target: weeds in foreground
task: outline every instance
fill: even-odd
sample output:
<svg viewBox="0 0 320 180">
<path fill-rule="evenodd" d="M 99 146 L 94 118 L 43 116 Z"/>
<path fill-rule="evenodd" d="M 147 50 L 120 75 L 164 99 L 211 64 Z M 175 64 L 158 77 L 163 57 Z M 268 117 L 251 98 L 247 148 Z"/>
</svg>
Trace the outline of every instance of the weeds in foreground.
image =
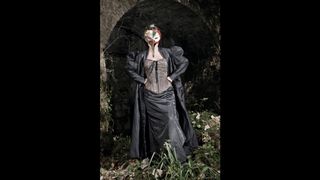
<svg viewBox="0 0 320 180">
<path fill-rule="evenodd" d="M 110 157 L 101 156 L 101 167 L 100 172 L 101 176 L 101 180 L 118 179 L 122 180 L 131 179 L 166 179 L 171 180 L 176 179 L 180 180 L 197 179 L 209 179 L 220 180 L 220 117 L 209 112 L 205 111 L 200 113 L 194 112 L 190 112 L 190 118 L 195 129 L 196 133 L 200 140 L 200 147 L 194 151 L 192 156 L 188 156 L 187 162 L 182 164 L 178 160 L 176 155 L 169 142 L 166 142 L 161 152 L 159 153 L 154 153 L 150 159 L 128 161 L 127 153 L 129 148 L 130 138 L 128 137 L 117 136 L 113 138 L 114 142 L 114 147 Z"/>
</svg>

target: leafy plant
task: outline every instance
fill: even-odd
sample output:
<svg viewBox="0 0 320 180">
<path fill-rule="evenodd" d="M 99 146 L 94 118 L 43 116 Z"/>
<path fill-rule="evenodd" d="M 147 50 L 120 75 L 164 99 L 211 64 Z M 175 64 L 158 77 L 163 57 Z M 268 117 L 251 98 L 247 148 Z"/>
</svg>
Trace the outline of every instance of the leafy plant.
<svg viewBox="0 0 320 180">
<path fill-rule="evenodd" d="M 114 147 L 109 157 L 103 163 L 101 171 L 101 176 L 105 179 L 151 179 L 180 180 L 209 179 L 220 180 L 220 122 L 220 118 L 218 115 L 208 111 L 202 112 L 189 112 L 190 118 L 198 136 L 202 139 L 201 145 L 193 153 L 193 155 L 188 156 L 186 162 L 182 163 L 178 160 L 175 152 L 172 148 L 169 141 L 165 142 L 163 147 L 159 153 L 154 153 L 149 159 L 139 160 L 129 160 L 128 153 L 130 141 L 130 137 L 121 135 L 113 137 Z"/>
</svg>

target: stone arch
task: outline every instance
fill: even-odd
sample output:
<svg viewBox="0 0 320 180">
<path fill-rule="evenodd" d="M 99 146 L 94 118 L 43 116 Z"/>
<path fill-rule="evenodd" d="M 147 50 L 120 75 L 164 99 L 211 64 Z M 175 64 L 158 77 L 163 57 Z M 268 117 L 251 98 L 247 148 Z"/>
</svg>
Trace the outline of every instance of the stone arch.
<svg viewBox="0 0 320 180">
<path fill-rule="evenodd" d="M 113 113 L 113 119 L 115 119 L 115 131 L 122 132 L 129 129 L 129 120 L 127 114 L 128 110 L 127 101 L 129 87 L 127 82 L 128 78 L 122 68 L 125 61 L 125 56 L 129 51 L 142 50 L 147 48 L 142 38 L 143 29 L 147 24 L 154 23 L 160 27 L 164 36 L 161 42 L 160 46 L 165 47 L 169 47 L 173 45 L 181 46 L 185 51 L 185 55 L 191 62 L 186 74 L 182 77 L 185 83 L 185 87 L 187 91 L 187 95 L 193 93 L 197 94 L 197 91 L 192 91 L 192 82 L 198 81 L 198 84 L 201 85 L 199 77 L 207 73 L 202 71 L 203 67 L 208 66 L 208 62 L 217 55 L 216 50 L 217 49 L 213 29 L 210 25 L 210 21 L 207 21 L 201 10 L 197 11 L 198 6 L 192 5 L 192 1 L 166 0 L 146 0 L 142 1 L 134 0 L 128 0 L 126 1 L 101 1 L 101 9 L 106 8 L 110 10 L 105 12 L 106 16 L 101 18 L 101 49 L 102 55 L 107 55 L 107 66 L 101 66 L 101 70 L 102 74 L 107 74 L 104 70 L 109 69 L 108 78 L 108 84 L 111 85 L 109 89 L 113 91 L 112 97 Z M 198 94 L 195 98 L 203 97 Z M 109 21 L 105 21 L 108 16 Z M 187 102 L 192 98 L 187 98 Z"/>
</svg>

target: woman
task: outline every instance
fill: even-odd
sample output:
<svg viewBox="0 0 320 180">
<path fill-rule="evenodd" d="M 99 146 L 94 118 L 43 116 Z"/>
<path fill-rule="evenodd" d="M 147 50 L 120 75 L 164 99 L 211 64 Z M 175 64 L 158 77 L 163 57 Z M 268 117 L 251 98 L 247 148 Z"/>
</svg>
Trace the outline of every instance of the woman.
<svg viewBox="0 0 320 180">
<path fill-rule="evenodd" d="M 131 106 L 132 132 L 130 154 L 130 158 L 143 158 L 150 157 L 155 152 L 159 152 L 165 141 L 169 140 L 171 145 L 176 152 L 178 160 L 182 162 L 186 161 L 186 157 L 191 154 L 192 150 L 198 147 L 198 142 L 196 136 L 189 119 L 185 105 L 184 94 L 184 89 L 182 85 L 180 75 L 186 71 L 188 64 L 188 60 L 183 55 L 182 47 L 174 46 L 170 48 L 164 48 L 158 47 L 161 36 L 160 28 L 152 24 L 145 29 L 144 36 L 149 48 L 148 51 L 136 52 L 129 53 L 127 57 L 126 71 L 133 80 L 130 102 Z"/>
</svg>

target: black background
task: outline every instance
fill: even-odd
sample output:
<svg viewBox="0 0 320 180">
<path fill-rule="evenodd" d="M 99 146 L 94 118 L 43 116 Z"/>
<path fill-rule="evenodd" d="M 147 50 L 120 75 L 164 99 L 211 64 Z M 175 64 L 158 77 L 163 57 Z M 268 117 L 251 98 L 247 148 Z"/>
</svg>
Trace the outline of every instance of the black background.
<svg viewBox="0 0 320 180">
<path fill-rule="evenodd" d="M 4 45 L 1 69 L 2 85 L 2 113 L 1 121 L 9 126 L 1 125 L 1 141 L 3 172 L 7 172 L 11 179 L 99 179 L 99 23 L 99 0 L 83 2 L 79 1 L 35 3 L 17 2 L 2 7 L 11 9 L 4 13 L 3 35 L 6 39 L 2 41 Z M 311 31 L 316 31 L 311 25 L 316 23 L 312 19 L 313 11 L 305 9 L 305 5 L 290 3 L 281 5 L 264 2 L 240 2 L 234 3 L 221 2 L 222 58 L 221 62 L 222 104 L 222 140 L 221 144 L 222 156 L 222 179 L 286 179 L 290 176 L 306 178 L 313 173 L 310 160 L 317 162 L 313 153 L 317 143 L 313 123 L 317 121 L 317 84 L 316 73 L 317 67 L 313 63 L 317 60 L 310 52 L 318 46 L 312 45 L 315 37 L 310 37 Z"/>
</svg>

